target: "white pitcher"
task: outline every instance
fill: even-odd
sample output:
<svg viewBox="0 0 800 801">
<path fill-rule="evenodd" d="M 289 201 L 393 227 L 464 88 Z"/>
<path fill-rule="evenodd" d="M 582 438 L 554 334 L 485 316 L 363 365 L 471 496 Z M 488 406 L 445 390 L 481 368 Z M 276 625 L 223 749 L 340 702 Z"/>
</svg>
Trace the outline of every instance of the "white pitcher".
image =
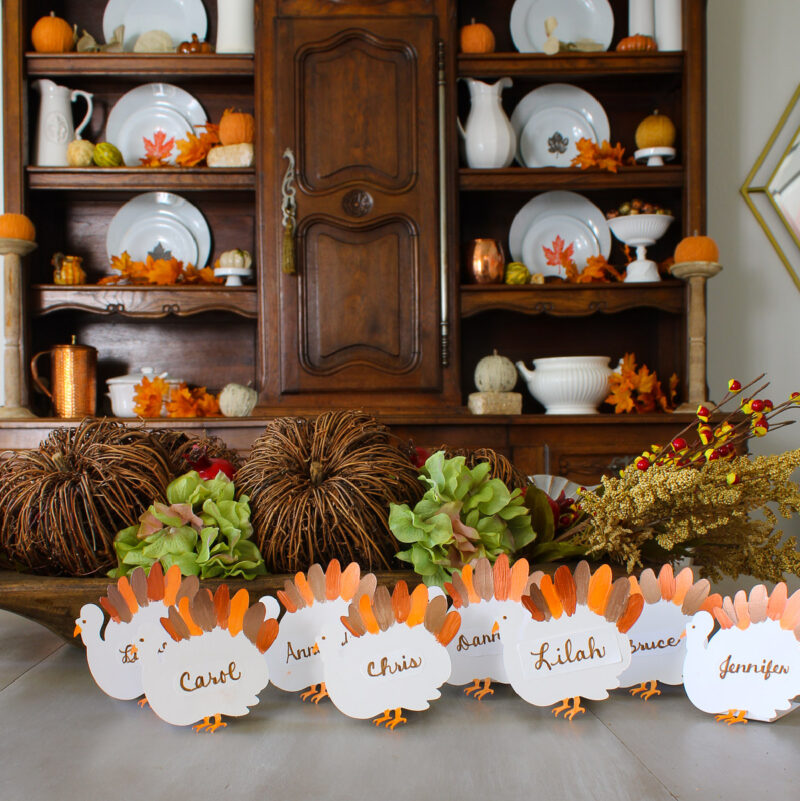
<svg viewBox="0 0 800 801">
<path fill-rule="evenodd" d="M 216 49 L 216 53 L 254 53 L 255 46 L 254 41 L 254 0 L 217 0 L 218 17 Z"/>
<path fill-rule="evenodd" d="M 502 89 L 513 86 L 511 78 L 505 77 L 493 84 L 487 84 L 471 78 L 465 78 L 470 91 L 471 107 L 465 129 L 458 120 L 459 132 L 465 144 L 465 155 L 468 167 L 477 169 L 502 168 L 510 166 L 516 151 L 516 135 L 509 120 L 502 107 L 501 98 Z"/>
<path fill-rule="evenodd" d="M 93 111 L 93 94 L 78 90 L 73 90 L 59 85 L 48 79 L 39 79 L 32 85 L 41 95 L 37 133 L 35 162 L 37 166 L 67 166 L 67 148 L 70 142 L 79 137 L 91 118 Z M 77 130 L 73 126 L 72 109 L 70 104 L 82 96 L 87 102 L 87 111 Z"/>
</svg>

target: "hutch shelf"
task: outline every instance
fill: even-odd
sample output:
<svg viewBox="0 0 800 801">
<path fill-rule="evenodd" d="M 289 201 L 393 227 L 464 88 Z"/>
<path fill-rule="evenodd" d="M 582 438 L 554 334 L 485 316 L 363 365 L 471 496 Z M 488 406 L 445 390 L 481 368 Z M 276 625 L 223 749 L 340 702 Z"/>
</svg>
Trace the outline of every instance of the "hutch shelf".
<svg viewBox="0 0 800 801">
<path fill-rule="evenodd" d="M 627 32 L 627 0 L 611 0 L 616 28 L 609 52 L 548 55 L 515 53 L 507 23 L 514 0 L 350 0 L 256 0 L 256 55 L 39 54 L 30 52 L 31 25 L 50 10 L 100 37 L 106 0 L 6 0 L 3 4 L 5 211 L 27 213 L 37 225 L 39 249 L 24 262 L 27 287 L 26 355 L 76 337 L 99 350 L 98 382 L 146 364 L 215 390 L 232 381 L 257 386 L 261 400 L 254 418 L 153 422 L 213 433 L 245 452 L 270 417 L 355 405 L 379 416 L 399 436 L 427 446 L 494 447 L 512 456 L 524 471 L 560 473 L 588 484 L 685 424 L 683 415 L 551 417 L 526 393 L 521 417 L 474 417 L 465 409 L 476 362 L 494 348 L 514 360 L 601 352 L 615 362 L 629 350 L 666 380 L 674 371 L 686 391 L 687 296 L 684 283 L 504 287 L 467 284 L 462 255 L 472 238 L 490 237 L 505 241 L 518 208 L 538 193 L 559 189 L 580 192 L 606 211 L 636 196 L 672 209 L 677 220 L 651 255 L 663 261 L 681 237 L 705 225 L 705 0 L 683 0 L 684 52 L 634 54 L 613 52 Z M 101 142 L 109 110 L 126 91 L 147 82 L 171 82 L 194 94 L 213 121 L 229 106 L 253 112 L 256 118 L 255 169 L 77 169 L 34 167 L 32 151 L 38 104 L 35 81 L 45 78 L 94 94 L 95 111 L 84 136 Z M 508 115 L 529 90 L 550 82 L 574 83 L 595 95 L 609 114 L 612 140 L 633 151 L 636 124 L 658 107 L 678 128 L 678 159 L 665 167 L 624 166 L 617 174 L 569 168 L 469 170 L 460 162 L 456 118 L 465 119 L 470 104 L 459 77 L 493 81 L 506 75 L 515 82 L 502 99 Z M 140 192 L 167 191 L 185 196 L 203 212 L 213 236 L 211 261 L 230 247 L 253 252 L 257 283 L 243 288 L 54 286 L 49 261 L 55 250 L 82 255 L 91 283 L 109 272 L 105 244 L 107 225 L 121 205 Z M 281 272 L 281 189 L 288 147 L 297 159 L 296 273 Z M 60 421 L 43 415 L 36 420 L 0 420 L 0 448 L 32 447 Z M 490 25 L 497 38 L 497 53 L 458 55 L 458 29 L 474 17 Z M 205 0 L 211 43 L 216 39 L 217 1 Z M 50 414 L 42 397 L 34 396 L 29 405 L 38 415 Z M 616 243 L 609 260 L 623 265 L 624 255 Z"/>
</svg>

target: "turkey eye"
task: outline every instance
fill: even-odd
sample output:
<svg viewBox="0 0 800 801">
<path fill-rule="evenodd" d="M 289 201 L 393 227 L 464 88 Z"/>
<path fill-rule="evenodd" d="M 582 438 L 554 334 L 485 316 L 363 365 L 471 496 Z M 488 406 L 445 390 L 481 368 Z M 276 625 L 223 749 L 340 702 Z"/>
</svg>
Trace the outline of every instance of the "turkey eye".
<svg viewBox="0 0 800 801">
<path fill-rule="evenodd" d="M 503 619 L 507 619 L 507 616 L 505 615 L 504 614 Z"/>
<path fill-rule="evenodd" d="M 140 637 L 139 642 L 144 642 L 144 640 L 145 639 L 141 638 Z"/>
</svg>

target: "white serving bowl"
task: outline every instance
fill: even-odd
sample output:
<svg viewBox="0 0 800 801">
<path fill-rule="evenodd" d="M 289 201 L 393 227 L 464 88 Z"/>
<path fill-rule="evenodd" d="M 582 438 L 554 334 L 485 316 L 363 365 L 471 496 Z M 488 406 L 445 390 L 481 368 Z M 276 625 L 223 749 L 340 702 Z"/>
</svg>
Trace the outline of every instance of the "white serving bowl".
<svg viewBox="0 0 800 801">
<path fill-rule="evenodd" d="M 605 356 L 575 356 L 546 358 L 533 360 L 534 370 L 528 370 L 522 361 L 517 362 L 517 366 L 532 396 L 544 406 L 547 414 L 593 414 L 597 412 L 597 407 L 609 394 L 609 379 L 612 371 L 609 367 L 610 358 Z"/>
<path fill-rule="evenodd" d="M 151 382 L 157 377 L 163 378 L 171 388 L 176 388 L 183 382 L 179 379 L 171 378 L 167 372 L 156 373 L 156 369 L 149 367 L 143 367 L 127 375 L 115 377 L 107 380 L 108 391 L 107 396 L 111 400 L 112 413 L 115 417 L 126 418 L 138 417 L 134 411 L 135 399 L 135 386 L 141 383 L 144 376 Z"/>
<path fill-rule="evenodd" d="M 629 246 L 647 246 L 652 245 L 662 237 L 674 219 L 672 216 L 664 214 L 635 214 L 615 217 L 608 220 L 608 224 L 615 237 Z"/>
</svg>

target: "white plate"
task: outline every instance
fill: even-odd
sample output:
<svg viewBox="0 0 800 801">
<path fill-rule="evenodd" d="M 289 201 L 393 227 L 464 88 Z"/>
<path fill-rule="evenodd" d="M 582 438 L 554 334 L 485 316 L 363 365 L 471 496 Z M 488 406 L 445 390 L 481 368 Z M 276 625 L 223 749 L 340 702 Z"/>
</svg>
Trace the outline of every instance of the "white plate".
<svg viewBox="0 0 800 801">
<path fill-rule="evenodd" d="M 192 33 L 196 33 L 201 41 L 205 39 L 207 32 L 207 15 L 202 0 L 109 0 L 106 6 L 103 19 L 103 33 L 107 42 L 111 40 L 114 30 L 121 25 L 125 26 L 124 50 L 131 51 L 140 34 L 153 30 L 163 30 L 170 34 L 176 47 L 183 41 L 190 41 Z"/>
<path fill-rule="evenodd" d="M 557 19 L 558 25 L 553 34 L 562 42 L 576 42 L 581 39 L 589 39 L 600 44 L 603 50 L 607 50 L 612 40 L 614 27 L 614 18 L 612 10 L 607 0 L 533 0 L 528 5 L 528 12 L 525 18 L 525 30 L 534 52 L 542 52 L 547 36 L 545 29 L 545 20 L 551 16 Z"/>
<path fill-rule="evenodd" d="M 522 244 L 522 261 L 531 272 L 546 275 L 555 275 L 565 278 L 567 273 L 562 266 L 548 264 L 543 248 L 553 249 L 553 243 L 558 236 L 563 240 L 565 249 L 573 245 L 572 259 L 580 272 L 584 269 L 589 257 L 599 255 L 600 249 L 598 241 L 592 230 L 582 221 L 569 215 L 561 214 L 554 214 L 538 218 L 527 231 Z"/>
<path fill-rule="evenodd" d="M 111 109 L 107 121 L 105 139 L 121 150 L 126 166 L 140 166 L 139 158 L 145 155 L 143 136 L 151 140 L 157 130 L 164 130 L 168 139 L 173 136 L 184 139 L 188 130 L 197 133 L 197 128 L 207 122 L 206 113 L 197 98 L 181 88 L 167 83 L 150 83 L 135 87 L 120 98 Z M 177 154 L 177 147 L 172 153 Z"/>
<path fill-rule="evenodd" d="M 514 109 L 511 118 L 511 123 L 518 140 L 529 119 L 540 110 L 555 107 L 570 109 L 579 112 L 587 121 L 595 132 L 598 143 L 605 140 L 610 142 L 610 128 L 607 114 L 597 99 L 588 92 L 574 85 L 561 83 L 545 84 L 533 90 L 523 97 Z M 523 165 L 524 162 L 518 149 L 518 159 Z"/>
<path fill-rule="evenodd" d="M 211 242 L 210 229 L 200 210 L 180 196 L 167 192 L 149 192 L 134 197 L 120 208 L 109 225 L 106 242 L 108 257 L 119 256 L 126 249 L 134 260 L 141 261 L 160 243 L 178 259 L 193 264 L 199 268 L 206 266 L 210 254 Z M 193 247 L 197 250 L 194 259 L 181 257 L 193 252 Z M 186 236 L 187 232 L 194 242 L 194 247 Z"/>
<path fill-rule="evenodd" d="M 566 215 L 577 219 L 586 224 L 597 239 L 601 254 L 607 259 L 611 249 L 611 233 L 604 213 L 588 199 L 574 192 L 558 190 L 540 194 L 528 201 L 515 216 L 509 231 L 509 245 L 513 260 L 523 261 L 522 251 L 523 241 L 528 231 L 538 218 L 556 215 Z"/>
<path fill-rule="evenodd" d="M 541 108 L 532 115 L 522 130 L 519 140 L 519 152 L 525 165 L 532 168 L 539 167 L 569 167 L 572 159 L 578 154 L 576 143 L 581 139 L 585 138 L 597 143 L 597 135 L 590 123 L 579 111 L 563 107 Z"/>
<path fill-rule="evenodd" d="M 516 0 L 512 8 L 509 21 L 512 40 L 518 51 L 522 53 L 536 52 L 536 49 L 529 37 L 527 31 L 527 17 L 534 0 Z"/>
</svg>

